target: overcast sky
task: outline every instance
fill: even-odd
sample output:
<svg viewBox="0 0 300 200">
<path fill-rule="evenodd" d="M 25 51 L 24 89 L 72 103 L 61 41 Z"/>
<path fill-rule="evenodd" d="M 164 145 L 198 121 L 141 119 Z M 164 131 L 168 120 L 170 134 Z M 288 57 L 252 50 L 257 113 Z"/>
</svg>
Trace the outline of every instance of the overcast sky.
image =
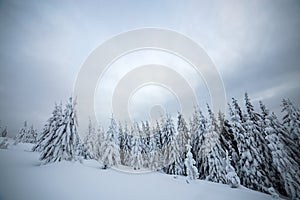
<svg viewBox="0 0 300 200">
<path fill-rule="evenodd" d="M 93 50 L 106 40 L 122 32 L 138 28 L 151 27 L 165 28 L 179 32 L 189 37 L 202 46 L 213 61 L 219 71 L 224 82 L 227 98 L 235 97 L 241 101 L 246 90 L 256 106 L 258 100 L 263 100 L 270 109 L 279 112 L 282 98 L 290 98 L 298 107 L 300 103 L 299 79 L 300 71 L 300 1 L 269 0 L 247 1 L 144 1 L 24 1 L 0 1 L 0 118 L 2 126 L 6 125 L 13 136 L 26 120 L 40 129 L 51 114 L 55 102 L 65 102 L 72 93 L 73 87 L 82 64 Z M 142 106 L 141 97 L 145 96 L 145 90 L 137 92 L 132 101 Z M 153 93 L 153 87 L 147 90 Z M 134 104 L 129 109 L 134 110 Z"/>
</svg>

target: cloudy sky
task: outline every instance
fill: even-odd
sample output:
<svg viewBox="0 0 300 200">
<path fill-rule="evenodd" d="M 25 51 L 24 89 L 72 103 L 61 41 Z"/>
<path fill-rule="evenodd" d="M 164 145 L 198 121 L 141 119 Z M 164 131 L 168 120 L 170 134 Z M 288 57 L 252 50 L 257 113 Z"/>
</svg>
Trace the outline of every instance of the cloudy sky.
<svg viewBox="0 0 300 200">
<path fill-rule="evenodd" d="M 184 1 L 54 1 L 11 1 L 0 1 L 0 112 L 1 125 L 7 125 L 11 135 L 15 134 L 25 120 L 40 129 L 51 114 L 54 102 L 65 102 L 72 93 L 77 76 L 84 62 L 93 50 L 110 38 L 121 33 L 129 30 L 147 27 L 154 27 L 173 30 L 189 37 L 203 47 L 219 71 L 224 83 L 227 98 L 234 97 L 242 101 L 244 91 L 248 92 L 256 106 L 258 100 L 263 100 L 272 110 L 279 112 L 281 98 L 290 98 L 296 105 L 300 105 L 299 79 L 300 71 L 300 3 L 296 1 L 271 0 L 259 1 Z M 147 86 L 143 90 L 135 91 L 128 109 L 138 118 L 138 113 L 141 106 L 158 108 L 165 103 L 164 99 L 172 98 L 176 99 L 170 90 L 163 92 L 163 87 Z M 107 94 L 113 90 L 114 84 L 123 77 L 118 75 L 117 63 L 112 72 L 103 79 Z M 141 55 L 133 55 L 131 59 L 144 61 L 141 65 L 150 64 L 145 61 L 153 57 L 154 53 L 145 52 Z M 163 64 L 168 64 L 168 60 L 176 60 L 164 55 L 159 55 L 155 58 Z M 150 93 L 157 92 L 158 97 L 155 102 L 150 102 L 146 92 Z M 206 101 L 208 92 L 204 90 L 202 95 L 196 92 L 201 101 Z M 184 63 L 176 68 L 183 77 L 187 70 L 183 70 Z M 190 82 L 192 86 L 198 87 L 204 82 L 197 84 L 191 77 Z M 171 103 L 176 111 L 178 103 Z M 109 115 L 110 110 L 101 109 Z M 127 70 L 131 70 L 132 65 L 128 65 Z M 96 93 L 95 98 L 101 101 Z M 126 63 L 132 63 L 127 59 Z"/>
</svg>

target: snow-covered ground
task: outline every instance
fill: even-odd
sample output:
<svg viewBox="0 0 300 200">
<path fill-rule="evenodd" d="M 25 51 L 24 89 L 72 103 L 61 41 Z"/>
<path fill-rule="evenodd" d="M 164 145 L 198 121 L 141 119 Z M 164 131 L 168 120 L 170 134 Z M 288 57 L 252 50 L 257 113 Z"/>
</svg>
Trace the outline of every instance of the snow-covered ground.
<svg viewBox="0 0 300 200">
<path fill-rule="evenodd" d="M 133 174 L 127 173 L 112 169 L 104 170 L 100 169 L 100 164 L 96 161 L 92 160 L 80 162 L 64 162 L 45 165 L 40 165 L 39 154 L 35 152 L 31 152 L 31 144 L 23 144 L 13 145 L 10 139 L 10 146 L 6 149 L 0 149 L 0 200 L 70 200 L 111 200 L 109 199 L 117 200 L 122 199 L 127 200 L 169 200 L 203 200 L 207 199 L 238 200 L 259 200 L 272 199 L 270 195 L 265 194 L 242 187 L 233 189 L 226 185 L 197 180 L 189 183 L 186 182 L 186 177 L 175 177 L 157 172 Z"/>
</svg>

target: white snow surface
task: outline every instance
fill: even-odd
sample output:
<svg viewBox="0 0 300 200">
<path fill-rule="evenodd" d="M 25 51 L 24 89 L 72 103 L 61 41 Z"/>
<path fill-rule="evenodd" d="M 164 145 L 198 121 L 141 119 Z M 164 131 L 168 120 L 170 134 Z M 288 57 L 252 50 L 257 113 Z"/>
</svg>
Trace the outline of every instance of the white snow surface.
<svg viewBox="0 0 300 200">
<path fill-rule="evenodd" d="M 46 165 L 40 165 L 39 157 L 39 153 L 35 152 L 31 152 L 32 144 L 21 144 L 13 145 L 11 139 L 8 149 L 0 149 L 0 200 L 97 200 L 161 200 L 159 199 L 168 200 L 215 200 L 258 200 L 273 199 L 270 195 L 254 191 L 241 186 L 238 188 L 231 188 L 227 185 L 198 180 L 189 181 L 189 185 L 186 181 L 187 177 L 176 176 L 176 177 L 158 172 L 144 173 L 127 173 L 112 169 L 103 170 L 100 163 L 94 160 L 84 160 L 82 163 L 78 162 L 66 162 L 54 163 Z"/>
</svg>

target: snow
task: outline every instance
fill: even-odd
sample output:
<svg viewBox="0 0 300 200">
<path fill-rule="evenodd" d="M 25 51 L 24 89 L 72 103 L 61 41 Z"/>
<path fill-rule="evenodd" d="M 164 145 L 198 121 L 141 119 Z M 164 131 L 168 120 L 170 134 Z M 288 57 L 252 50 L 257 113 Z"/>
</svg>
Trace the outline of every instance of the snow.
<svg viewBox="0 0 300 200">
<path fill-rule="evenodd" d="M 235 188 L 234 189 L 227 185 L 197 180 L 186 182 L 188 177 L 167 175 L 159 172 L 139 173 L 128 173 L 119 171 L 115 169 L 109 169 L 105 170 L 101 169 L 101 164 L 94 160 L 84 160 L 82 163 L 78 162 L 69 162 L 65 161 L 46 165 L 40 165 L 39 156 L 39 152 L 31 152 L 32 145 L 21 143 L 13 146 L 13 140 L 9 140 L 10 144 L 8 149 L 0 149 L 0 178 L 1 182 L 0 189 L 0 199 L 45 200 L 53 200 L 70 199 L 74 200 L 85 199 L 91 200 L 96 199 L 103 199 L 107 200 L 111 199 L 148 200 L 170 199 L 197 200 L 213 199 L 232 200 L 236 199 L 251 200 L 258 200 L 273 199 L 270 195 L 254 191 L 243 187 Z M 4 138 L 0 138 L 0 143 Z"/>
</svg>

